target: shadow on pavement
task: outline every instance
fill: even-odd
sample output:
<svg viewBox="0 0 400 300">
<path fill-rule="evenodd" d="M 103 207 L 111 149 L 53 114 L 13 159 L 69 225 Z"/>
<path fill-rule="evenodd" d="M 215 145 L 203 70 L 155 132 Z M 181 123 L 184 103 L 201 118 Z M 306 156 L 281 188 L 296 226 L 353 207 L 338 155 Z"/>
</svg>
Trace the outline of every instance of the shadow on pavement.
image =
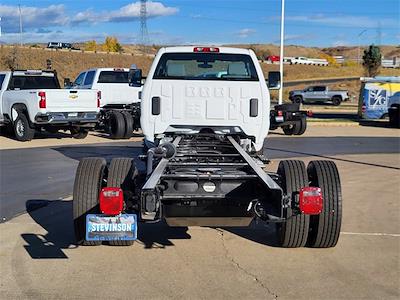
<svg viewBox="0 0 400 300">
<path fill-rule="evenodd" d="M 362 126 L 372 127 L 387 128 L 391 128 L 388 120 L 359 120 L 359 125 Z"/>
<path fill-rule="evenodd" d="M 119 145 L 105 146 L 100 144 L 93 146 L 87 145 L 77 146 L 55 147 L 51 148 L 54 150 L 69 158 L 76 160 L 80 160 L 87 157 L 101 157 L 105 158 L 109 162 L 112 158 L 121 157 L 129 157 L 137 159 L 139 155 L 141 155 L 143 150 L 141 145 L 127 143 L 124 145 Z"/>
<path fill-rule="evenodd" d="M 54 200 L 55 201 L 39 200 L 30 200 L 25 203 L 27 211 L 33 220 L 43 228 L 47 232 L 46 234 L 26 233 L 20 234 L 26 243 L 24 247 L 28 254 L 34 259 L 69 259 L 63 250 L 68 249 L 79 248 L 75 241 L 72 214 L 72 201 Z M 191 235 L 187 233 L 188 227 L 170 227 L 164 222 L 149 224 L 139 223 L 138 239 L 136 243 L 142 244 L 145 249 L 160 249 L 175 245 L 171 240 L 182 239 L 191 239 Z M 223 227 L 222 229 L 249 240 L 262 244 L 274 247 L 278 246 L 276 238 L 274 225 L 267 225 L 264 223 L 253 222 L 249 227 Z"/>
<path fill-rule="evenodd" d="M 280 247 L 277 237 L 276 228 L 274 223 L 268 223 L 261 221 L 253 220 L 249 227 L 223 227 L 224 230 L 241 237 L 248 240 L 264 245 L 271 247 Z"/>
<path fill-rule="evenodd" d="M 73 249 L 79 247 L 75 241 L 73 225 L 72 208 L 72 201 L 55 200 L 51 201 L 43 200 L 30 200 L 26 202 L 26 209 L 31 218 L 47 232 L 46 234 L 26 233 L 20 234 L 27 244 L 23 246 L 33 259 L 67 259 L 68 257 L 63 250 L 66 249 Z M 148 224 L 140 223 L 137 242 L 143 245 L 145 249 L 160 248 L 164 248 L 168 246 L 174 246 L 172 239 L 191 239 L 191 237 L 187 232 L 187 227 L 180 227 L 174 228 L 170 227 L 164 223 L 160 222 L 155 224 Z"/>
</svg>

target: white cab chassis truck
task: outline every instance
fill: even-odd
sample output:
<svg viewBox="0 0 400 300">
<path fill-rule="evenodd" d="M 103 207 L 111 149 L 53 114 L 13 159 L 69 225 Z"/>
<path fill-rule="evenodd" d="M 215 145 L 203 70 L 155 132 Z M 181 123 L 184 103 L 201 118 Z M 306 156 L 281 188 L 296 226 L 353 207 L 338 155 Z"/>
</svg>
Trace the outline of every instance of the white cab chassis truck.
<svg viewBox="0 0 400 300">
<path fill-rule="evenodd" d="M 169 226 L 247 226 L 255 219 L 276 224 L 277 240 L 282 247 L 300 247 L 305 246 L 323 248 L 336 246 L 340 233 L 342 204 L 340 179 L 336 165 L 331 161 L 311 161 L 307 166 L 300 160 L 282 160 L 276 172 L 267 172 L 264 168 L 269 161 L 261 154 L 269 126 L 270 95 L 264 76 L 257 59 L 252 50 L 220 47 L 171 47 L 160 49 L 154 61 L 144 85 L 141 106 L 141 123 L 147 146 L 145 155 L 140 156 L 146 163 L 146 170 L 138 170 L 132 158 L 116 158 L 107 166 L 104 158 L 85 158 L 79 164 L 76 175 L 73 197 L 74 226 L 77 242 L 86 245 L 98 245 L 105 241 L 112 245 L 132 245 L 143 222 L 156 222 L 165 220 Z M 273 88 L 279 85 L 277 73 L 269 73 L 269 87 Z M 134 75 L 135 80 L 140 81 L 139 76 Z"/>
<path fill-rule="evenodd" d="M 6 127 L 8 132 L 15 135 L 15 138 L 20 141 L 30 141 L 34 136 L 35 130 L 46 130 L 51 132 L 55 132 L 59 130 L 70 130 L 73 137 L 81 139 L 86 137 L 90 129 L 94 128 L 98 120 L 100 95 L 96 91 L 72 90 L 67 90 L 61 89 L 55 71 L 27 70 L 16 70 L 14 71 L 0 71 L 0 124 Z"/>
<path fill-rule="evenodd" d="M 142 84 L 129 84 L 129 77 L 131 70 L 127 68 L 96 68 L 83 71 L 77 77 L 73 83 L 69 83 L 68 78 L 65 84 L 67 88 L 82 89 L 92 89 L 100 91 L 101 95 L 99 124 L 96 129 L 104 130 L 109 133 L 111 138 L 118 139 L 122 138 L 129 139 L 132 135 L 134 130 L 140 129 L 140 93 L 142 88 Z"/>
</svg>

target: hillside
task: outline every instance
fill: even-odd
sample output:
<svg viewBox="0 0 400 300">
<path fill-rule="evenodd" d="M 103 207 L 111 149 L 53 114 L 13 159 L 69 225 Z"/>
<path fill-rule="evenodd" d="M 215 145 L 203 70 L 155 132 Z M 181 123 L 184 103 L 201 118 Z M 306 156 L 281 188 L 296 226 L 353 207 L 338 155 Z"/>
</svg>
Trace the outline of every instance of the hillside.
<svg viewBox="0 0 400 300">
<path fill-rule="evenodd" d="M 18 69 L 46 69 L 46 59 L 51 59 L 53 68 L 57 71 L 61 84 L 65 78 L 75 79 L 78 74 L 83 70 L 96 67 L 128 67 L 132 64 L 136 64 L 138 67 L 143 69 L 144 74 L 147 74 L 153 58 L 151 54 L 146 55 L 140 54 L 140 50 L 138 46 L 124 46 L 125 51 L 130 52 L 125 54 L 89 53 L 61 51 L 51 51 L 39 48 L 0 46 L 0 70 L 4 70 L 8 69 L 6 60 L 15 56 Z M 295 80 L 313 78 L 323 78 L 353 76 L 364 76 L 362 67 L 354 63 L 347 66 L 331 66 L 325 67 L 298 65 L 284 65 L 284 80 Z M 322 53 L 322 49 L 296 46 L 288 46 L 285 50 L 287 56 L 301 55 L 313 57 L 317 56 Z M 333 88 L 349 89 L 352 95 L 358 95 L 359 83 L 354 82 L 342 83 L 339 85 L 332 85 Z M 275 53 L 279 50 L 277 46 L 273 45 L 235 45 L 245 47 L 262 47 Z M 381 69 L 381 75 L 395 75 L 400 76 L 400 69 Z M 265 74 L 269 71 L 278 70 L 280 66 L 263 63 L 261 65 Z M 397 54 L 400 49 L 394 46 L 385 46 L 381 52 Z M 355 51 L 352 47 L 348 49 L 342 50 L 350 55 Z M 287 97 L 288 89 L 285 88 L 284 93 Z M 305 86 L 300 85 L 294 88 L 301 88 Z M 155 53 L 155 47 L 151 52 Z"/>
</svg>

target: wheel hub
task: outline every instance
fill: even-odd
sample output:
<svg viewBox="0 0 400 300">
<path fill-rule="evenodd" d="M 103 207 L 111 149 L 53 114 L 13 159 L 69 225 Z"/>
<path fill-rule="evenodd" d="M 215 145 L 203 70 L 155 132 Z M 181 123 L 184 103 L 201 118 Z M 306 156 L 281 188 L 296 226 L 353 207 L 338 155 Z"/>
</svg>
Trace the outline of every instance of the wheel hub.
<svg viewBox="0 0 400 300">
<path fill-rule="evenodd" d="M 16 124 L 16 132 L 18 135 L 19 136 L 23 136 L 25 131 L 25 128 L 23 123 L 22 120 L 18 120 Z"/>
</svg>

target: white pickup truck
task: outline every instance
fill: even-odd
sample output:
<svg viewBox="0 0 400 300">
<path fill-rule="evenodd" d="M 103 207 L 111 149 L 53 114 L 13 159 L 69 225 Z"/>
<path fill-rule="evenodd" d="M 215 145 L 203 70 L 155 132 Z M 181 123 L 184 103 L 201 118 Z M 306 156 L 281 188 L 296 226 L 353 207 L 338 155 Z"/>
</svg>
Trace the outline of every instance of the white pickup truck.
<svg viewBox="0 0 400 300">
<path fill-rule="evenodd" d="M 328 66 L 329 64 L 327 60 L 325 59 L 319 59 L 303 57 L 295 57 L 290 59 L 290 64 L 296 64 L 309 65 L 324 66 Z"/>
<path fill-rule="evenodd" d="M 280 87 L 279 74 L 270 72 L 267 86 L 261 66 L 252 50 L 208 46 L 204 47 L 175 47 L 161 48 L 154 60 L 143 88 L 141 119 L 142 130 L 150 148 L 141 158 L 147 161 L 147 169 L 137 169 L 134 158 L 113 158 L 108 167 L 104 158 L 85 158 L 80 161 L 76 174 L 73 196 L 73 214 L 75 235 L 78 243 L 86 245 L 99 245 L 104 241 L 111 245 L 122 246 L 132 245 L 144 222 L 152 223 L 164 220 L 171 226 L 248 226 L 255 219 L 276 224 L 277 242 L 284 247 L 304 247 L 326 248 L 335 246 L 340 235 L 342 201 L 339 174 L 334 161 L 311 161 L 306 169 L 304 162 L 297 160 L 284 160 L 280 162 L 276 173 L 267 171 L 264 164 L 270 161 L 257 153 L 262 151 L 269 128 L 270 112 L 270 98 L 268 89 Z M 131 83 L 141 83 L 136 70 Z M 267 234 L 261 233 L 260 239 Z M 142 238 L 146 233 L 141 231 Z"/>
<path fill-rule="evenodd" d="M 74 138 L 84 138 L 87 136 L 89 129 L 94 128 L 98 120 L 99 107 L 100 103 L 100 94 L 96 91 L 86 90 L 88 91 L 67 90 L 61 89 L 55 72 L 51 71 L 29 70 L 21 71 L 0 71 L 0 124 L 4 126 L 8 127 L 9 131 L 14 133 L 17 140 L 22 141 L 29 141 L 34 137 L 35 129 L 38 130 L 44 129 L 52 132 L 62 129 L 69 130 Z"/>
<path fill-rule="evenodd" d="M 126 68 L 96 68 L 82 71 L 77 77 L 73 83 L 67 84 L 67 87 L 77 89 L 94 89 L 101 92 L 100 113 L 98 128 L 107 130 L 112 138 L 130 138 L 134 130 L 140 127 L 140 103 L 139 94 L 142 88 L 141 84 L 135 86 L 129 85 L 129 73 L 130 69 Z"/>
</svg>

